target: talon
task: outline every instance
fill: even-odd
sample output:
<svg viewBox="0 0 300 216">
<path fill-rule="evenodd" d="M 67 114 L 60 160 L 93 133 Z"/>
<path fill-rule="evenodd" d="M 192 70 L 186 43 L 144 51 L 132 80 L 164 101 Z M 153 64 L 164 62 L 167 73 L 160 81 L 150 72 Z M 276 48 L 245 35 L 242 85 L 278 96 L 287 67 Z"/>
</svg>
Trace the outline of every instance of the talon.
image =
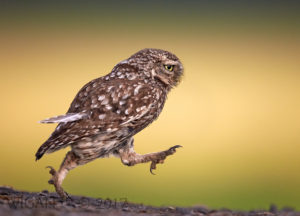
<svg viewBox="0 0 300 216">
<path fill-rule="evenodd" d="M 45 167 L 50 169 L 49 173 L 53 176 L 52 177 L 48 182 L 49 184 L 53 184 L 55 188 L 56 191 L 62 200 L 65 201 L 68 199 L 72 201 L 74 200 L 68 195 L 69 194 L 65 192 L 61 186 L 62 185 L 58 183 L 58 172 L 56 172 L 56 171 L 53 167 L 49 166 Z"/>
<path fill-rule="evenodd" d="M 176 145 L 170 148 L 166 151 L 168 155 L 173 154 L 176 152 L 176 148 L 179 148 L 183 146 L 180 145 Z"/>
<path fill-rule="evenodd" d="M 172 147 L 168 150 L 176 150 L 176 148 L 179 148 L 183 146 L 180 145 L 176 145 Z"/>
<path fill-rule="evenodd" d="M 153 170 L 156 169 L 156 164 L 161 163 L 161 164 L 164 163 L 164 159 L 165 160 L 167 156 L 174 154 L 176 152 L 176 148 L 179 148 L 183 146 L 180 145 L 176 145 L 172 147 L 165 151 L 160 152 L 153 156 L 152 156 L 151 160 L 152 162 L 150 166 L 150 170 L 151 174 L 155 175 L 155 173 L 153 173 Z"/>
<path fill-rule="evenodd" d="M 56 174 L 56 170 L 51 166 L 50 166 L 45 167 L 50 169 L 49 173 L 52 175 L 55 175 Z"/>
<path fill-rule="evenodd" d="M 150 173 L 153 175 L 155 175 L 155 172 L 154 174 L 152 170 L 156 169 L 156 162 L 152 161 L 151 165 L 150 166 Z"/>
<path fill-rule="evenodd" d="M 47 166 L 46 169 L 48 168 L 52 170 L 53 169 L 55 169 L 51 166 Z"/>
<path fill-rule="evenodd" d="M 69 199 L 70 201 L 74 201 L 69 195 L 68 193 L 64 191 L 65 194 L 68 200 Z"/>
</svg>

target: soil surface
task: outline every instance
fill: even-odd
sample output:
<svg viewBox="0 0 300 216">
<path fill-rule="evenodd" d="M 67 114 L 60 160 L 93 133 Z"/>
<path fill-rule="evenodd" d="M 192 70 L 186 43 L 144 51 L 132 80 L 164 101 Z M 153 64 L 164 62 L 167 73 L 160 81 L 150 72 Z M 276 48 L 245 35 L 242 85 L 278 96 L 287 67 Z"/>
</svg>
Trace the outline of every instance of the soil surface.
<svg viewBox="0 0 300 216">
<path fill-rule="evenodd" d="M 185 208 L 172 206 L 160 207 L 145 206 L 145 205 L 130 203 L 125 200 L 116 202 L 117 201 L 106 199 L 99 199 L 81 196 L 76 196 L 70 195 L 70 199 L 66 201 L 61 200 L 56 193 L 49 193 L 48 191 L 36 192 L 17 191 L 10 187 L 0 187 L 0 215 L 3 216 L 7 215 L 20 216 L 26 215 L 63 216 L 63 215 L 70 216 L 81 216 L 86 215 L 90 216 L 99 215 L 117 216 L 122 215 L 126 216 L 133 215 L 133 216 L 140 215 L 183 215 L 216 216 L 229 216 L 233 215 L 240 216 L 271 216 L 275 215 L 286 216 L 300 216 L 300 212 L 296 212 L 291 208 L 286 208 L 279 210 L 275 206 L 271 206 L 269 210 L 257 210 L 246 212 L 238 211 L 234 211 L 227 209 L 222 209 L 216 210 L 198 206 Z"/>
</svg>

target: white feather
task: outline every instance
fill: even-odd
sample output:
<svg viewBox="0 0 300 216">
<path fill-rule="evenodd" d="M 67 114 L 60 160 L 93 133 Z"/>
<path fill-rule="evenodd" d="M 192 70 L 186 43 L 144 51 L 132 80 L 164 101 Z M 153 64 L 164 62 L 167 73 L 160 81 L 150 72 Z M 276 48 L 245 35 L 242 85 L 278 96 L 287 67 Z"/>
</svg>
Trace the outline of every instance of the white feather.
<svg viewBox="0 0 300 216">
<path fill-rule="evenodd" d="M 153 104 L 149 104 L 148 107 L 144 106 L 143 105 L 143 109 L 140 108 L 140 110 L 144 110 L 142 112 L 134 116 L 132 116 L 126 121 L 120 124 L 123 125 L 127 124 L 129 123 L 139 118 L 140 118 L 146 114 L 150 109 L 152 105 Z M 126 109 L 125 112 L 126 114 Z"/>
<path fill-rule="evenodd" d="M 87 117 L 87 114 L 85 113 L 68 113 L 64 115 L 61 115 L 49 118 L 39 121 L 39 123 L 58 123 L 65 122 L 63 123 L 71 122 L 83 119 L 83 118 Z"/>
</svg>

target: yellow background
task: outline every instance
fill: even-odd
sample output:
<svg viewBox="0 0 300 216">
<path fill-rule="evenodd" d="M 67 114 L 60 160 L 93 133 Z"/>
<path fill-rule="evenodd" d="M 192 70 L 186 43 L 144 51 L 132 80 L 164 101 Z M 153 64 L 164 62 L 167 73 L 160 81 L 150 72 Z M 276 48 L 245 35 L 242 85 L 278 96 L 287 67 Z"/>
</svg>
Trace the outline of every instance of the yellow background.
<svg viewBox="0 0 300 216">
<path fill-rule="evenodd" d="M 140 153 L 147 153 L 166 149 L 174 145 L 184 145 L 175 155 L 168 158 L 163 165 L 158 165 L 155 177 L 149 173 L 149 164 L 126 167 L 116 158 L 100 159 L 71 171 L 64 182 L 64 189 L 72 194 L 115 199 L 125 198 L 133 202 L 158 205 L 178 205 L 182 206 L 203 205 L 216 208 L 223 207 L 238 209 L 267 208 L 272 203 L 282 206 L 293 206 L 300 210 L 300 159 L 299 155 L 300 145 L 300 56 L 299 7 L 295 2 L 287 1 L 282 2 L 274 1 L 226 2 L 188 1 L 184 3 L 167 1 L 163 3 L 142 1 L 102 3 L 96 1 L 48 2 L 18 4 L 14 1 L 1 3 L 0 66 L 1 128 L 0 185 L 9 185 L 21 190 L 40 191 L 44 189 L 54 190 L 47 182 L 50 176 L 45 168 L 49 164 L 58 169 L 67 149 L 45 156 L 36 163 L 33 155 L 54 129 L 55 125 L 43 125 L 36 123 L 41 119 L 65 113 L 78 90 L 90 80 L 106 74 L 118 63 L 137 51 L 147 47 L 164 49 L 175 53 L 184 64 L 185 74 L 181 84 L 171 92 L 164 109 L 158 120 L 135 137 L 135 150 Z"/>
</svg>

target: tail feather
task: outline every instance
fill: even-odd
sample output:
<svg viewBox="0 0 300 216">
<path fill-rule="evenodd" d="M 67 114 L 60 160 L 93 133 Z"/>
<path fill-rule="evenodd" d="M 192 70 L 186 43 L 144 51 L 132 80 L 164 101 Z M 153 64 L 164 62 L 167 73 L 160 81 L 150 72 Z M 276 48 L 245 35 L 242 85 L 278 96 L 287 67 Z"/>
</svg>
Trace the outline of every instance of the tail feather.
<svg viewBox="0 0 300 216">
<path fill-rule="evenodd" d="M 49 118 L 39 121 L 39 123 L 58 123 L 65 122 L 63 123 L 71 122 L 75 121 L 80 120 L 87 117 L 88 115 L 86 113 L 80 112 L 82 113 L 68 113 L 64 115 L 61 115 Z"/>
<path fill-rule="evenodd" d="M 40 159 L 45 154 L 49 147 L 46 143 L 45 141 L 44 145 L 43 143 L 38 150 L 35 155 L 36 159 L 36 161 Z"/>
</svg>

